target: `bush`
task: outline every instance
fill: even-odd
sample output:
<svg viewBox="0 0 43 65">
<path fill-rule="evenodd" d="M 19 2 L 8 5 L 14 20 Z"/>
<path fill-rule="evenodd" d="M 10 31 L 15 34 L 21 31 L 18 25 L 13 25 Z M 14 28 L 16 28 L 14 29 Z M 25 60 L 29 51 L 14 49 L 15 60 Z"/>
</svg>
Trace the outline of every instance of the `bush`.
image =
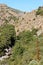
<svg viewBox="0 0 43 65">
<path fill-rule="evenodd" d="M 43 58 L 41 61 L 40 59 L 39 65 L 43 65 Z"/>
<path fill-rule="evenodd" d="M 10 46 L 14 45 L 16 37 L 14 26 L 7 24 L 0 27 L 0 51 L 3 51 L 5 48 Z M 3 52 L 0 53 L 1 54 Z"/>
<path fill-rule="evenodd" d="M 32 32 L 28 31 L 24 31 L 17 36 L 17 40 L 15 45 L 12 50 L 12 54 L 9 61 L 11 63 L 13 63 L 13 65 L 28 65 L 30 61 L 31 60 L 32 60 L 35 55 L 35 45 L 36 41 L 35 43 L 36 37 L 35 39 L 34 34 L 37 32 L 33 31 L 35 32 L 31 31 Z"/>
<path fill-rule="evenodd" d="M 36 15 L 42 15 L 43 17 L 43 7 L 39 7 L 37 11 L 36 10 Z"/>
<path fill-rule="evenodd" d="M 38 63 L 36 57 L 36 48 L 37 38 L 36 34 L 37 30 L 33 29 L 32 31 L 24 31 L 17 36 L 17 39 L 15 44 L 12 49 L 12 54 L 9 59 L 6 60 L 6 63 L 8 63 L 8 65 L 41 65 L 42 64 L 43 65 L 43 60 L 41 62 L 41 59 Z M 42 57 L 42 60 L 43 58 L 43 36 L 39 36 L 38 39 L 39 41 L 40 53 Z"/>
<path fill-rule="evenodd" d="M 33 60 L 28 64 L 31 65 L 39 65 L 37 61 Z"/>
</svg>

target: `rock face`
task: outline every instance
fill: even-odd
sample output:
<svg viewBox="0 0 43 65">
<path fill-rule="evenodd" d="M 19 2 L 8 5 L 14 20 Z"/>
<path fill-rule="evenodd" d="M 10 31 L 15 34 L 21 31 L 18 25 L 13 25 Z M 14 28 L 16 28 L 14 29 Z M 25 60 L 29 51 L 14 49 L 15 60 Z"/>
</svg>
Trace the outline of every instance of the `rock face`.
<svg viewBox="0 0 43 65">
<path fill-rule="evenodd" d="M 15 9 L 11 8 L 4 4 L 0 4 L 0 26 L 4 24 L 4 23 L 8 23 L 14 25 L 15 26 L 16 34 L 17 35 L 21 32 L 25 30 L 31 30 L 33 28 L 38 28 L 39 29 L 38 34 L 39 35 L 41 33 L 43 33 L 43 16 L 37 15 L 36 17 L 36 10 L 35 10 L 31 12 L 27 12 L 27 14 L 25 11 L 25 13 Z M 42 6 L 42 8 L 43 8 L 43 7 Z"/>
</svg>

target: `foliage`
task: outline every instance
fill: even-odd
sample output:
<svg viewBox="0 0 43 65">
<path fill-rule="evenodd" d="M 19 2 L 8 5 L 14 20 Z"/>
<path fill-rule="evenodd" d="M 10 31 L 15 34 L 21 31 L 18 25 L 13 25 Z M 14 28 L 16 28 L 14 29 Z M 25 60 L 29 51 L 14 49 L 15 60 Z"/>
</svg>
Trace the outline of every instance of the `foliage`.
<svg viewBox="0 0 43 65">
<path fill-rule="evenodd" d="M 33 31 L 24 31 L 20 33 L 17 37 L 16 43 L 15 44 L 12 48 L 12 54 L 9 59 L 6 59 L 6 64 L 11 65 L 43 65 L 43 35 L 40 35 L 38 38 L 37 35 L 36 34 L 37 30 L 35 29 L 31 30 Z M 38 39 L 39 43 L 40 51 L 40 55 L 42 60 L 39 61 L 39 63 L 36 59 L 36 49 L 37 37 Z M 4 60 L 4 62 L 5 62 L 5 61 Z"/>
<path fill-rule="evenodd" d="M 28 65 L 30 61 L 34 58 L 36 52 L 35 51 L 35 46 L 36 40 L 36 36 L 33 36 L 36 34 L 32 32 L 34 31 L 24 31 L 17 36 L 17 40 L 15 45 L 12 50 L 12 54 L 10 58 L 8 63 L 11 63 L 12 64 L 13 62 L 13 65 Z M 9 65 L 10 65 L 11 64 L 9 64 Z"/>
<path fill-rule="evenodd" d="M 40 59 L 39 65 L 43 65 L 43 58 L 41 61 Z"/>
<path fill-rule="evenodd" d="M 39 65 L 37 61 L 33 60 L 28 64 L 31 65 Z"/>
<path fill-rule="evenodd" d="M 16 37 L 15 32 L 14 26 L 7 24 L 6 24 L 0 27 L 0 51 L 1 52 L 0 55 L 2 52 L 1 51 L 3 51 L 3 49 L 10 46 L 14 44 L 15 38 Z"/>
<path fill-rule="evenodd" d="M 36 15 L 42 15 L 43 17 L 43 7 L 39 7 L 37 11 L 36 10 Z"/>
</svg>

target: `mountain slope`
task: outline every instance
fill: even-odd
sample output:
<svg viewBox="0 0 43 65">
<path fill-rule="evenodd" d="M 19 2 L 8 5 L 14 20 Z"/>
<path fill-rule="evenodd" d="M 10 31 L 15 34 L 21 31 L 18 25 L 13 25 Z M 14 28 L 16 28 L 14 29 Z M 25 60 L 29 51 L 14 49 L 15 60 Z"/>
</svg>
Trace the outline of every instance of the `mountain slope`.
<svg viewBox="0 0 43 65">
<path fill-rule="evenodd" d="M 41 34 L 43 31 L 43 16 L 37 15 L 36 17 L 36 11 L 38 10 L 35 10 L 31 12 L 26 12 L 28 13 L 24 12 L 11 8 L 4 4 L 0 4 L 0 25 L 2 25 L 4 23 L 9 23 L 14 25 L 15 27 L 16 33 L 17 35 L 21 32 L 25 30 L 31 30 L 33 28 L 38 28 L 39 30 L 38 35 L 40 31 Z M 41 9 L 42 9 L 42 8 L 41 7 Z"/>
<path fill-rule="evenodd" d="M 21 11 L 11 8 L 4 4 L 0 4 L 0 25 L 3 24 L 5 20 L 10 21 L 11 21 L 11 19 L 14 20 L 14 17 L 15 19 L 18 18 L 19 14 L 22 13 Z M 1 22 L 2 20 L 2 23 Z M 12 21 L 12 22 L 13 22 L 14 21 Z"/>
<path fill-rule="evenodd" d="M 4 4 L 0 4 L 0 55 L 1 53 L 0 57 L 1 61 L 0 62 L 1 65 L 6 65 L 4 64 L 9 65 L 32 65 L 33 64 L 34 65 L 36 62 L 36 65 L 43 65 L 43 34 L 40 33 L 43 33 L 43 14 L 42 16 L 43 11 L 43 7 L 38 8 L 38 9 L 31 12 L 27 12 L 26 14 L 26 12 L 22 12 L 18 10 L 11 8 Z M 13 25 L 10 25 L 11 24 Z M 16 36 L 17 35 L 19 36 Z"/>
</svg>

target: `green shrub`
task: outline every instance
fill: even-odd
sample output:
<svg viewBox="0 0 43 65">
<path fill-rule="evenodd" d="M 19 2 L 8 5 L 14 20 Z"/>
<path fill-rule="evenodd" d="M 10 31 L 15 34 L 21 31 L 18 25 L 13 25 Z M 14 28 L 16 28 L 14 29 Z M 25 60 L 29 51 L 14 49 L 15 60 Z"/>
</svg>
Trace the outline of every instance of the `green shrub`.
<svg viewBox="0 0 43 65">
<path fill-rule="evenodd" d="M 42 15 L 43 17 L 43 7 L 39 7 L 37 11 L 36 10 L 36 15 Z"/>
<path fill-rule="evenodd" d="M 30 61 L 29 65 L 39 65 L 37 61 L 33 60 L 31 61 Z"/>
<path fill-rule="evenodd" d="M 2 51 L 7 47 L 12 46 L 15 42 L 16 37 L 15 30 L 13 25 L 6 24 L 0 27 L 0 34 L 1 32 L 0 39 L 0 51 L 2 54 L 1 50 Z"/>
<path fill-rule="evenodd" d="M 37 32 L 30 31 L 32 32 L 28 31 L 24 31 L 17 36 L 17 40 L 15 44 L 15 45 L 12 50 L 12 54 L 9 61 L 11 63 L 13 63 L 13 65 L 28 65 L 30 61 L 31 60 L 32 60 L 35 54 L 35 45 L 36 41 L 35 43 L 36 37 L 33 35 Z"/>
<path fill-rule="evenodd" d="M 37 37 L 36 32 L 38 31 L 35 29 L 31 30 L 33 31 L 24 31 L 17 36 L 17 39 L 15 44 L 12 49 L 12 54 L 9 59 L 6 60 L 6 63 L 8 63 L 8 65 L 41 65 L 42 64 L 43 65 L 43 60 L 41 61 L 41 58 L 39 62 L 37 62 L 36 55 L 36 47 L 37 39 L 38 37 L 40 50 L 40 55 L 42 56 L 42 60 L 43 58 L 43 36 L 41 36 Z M 35 59 L 36 59 L 36 60 L 35 61 Z"/>
<path fill-rule="evenodd" d="M 40 59 L 39 65 L 43 65 L 43 58 L 41 61 Z"/>
</svg>

